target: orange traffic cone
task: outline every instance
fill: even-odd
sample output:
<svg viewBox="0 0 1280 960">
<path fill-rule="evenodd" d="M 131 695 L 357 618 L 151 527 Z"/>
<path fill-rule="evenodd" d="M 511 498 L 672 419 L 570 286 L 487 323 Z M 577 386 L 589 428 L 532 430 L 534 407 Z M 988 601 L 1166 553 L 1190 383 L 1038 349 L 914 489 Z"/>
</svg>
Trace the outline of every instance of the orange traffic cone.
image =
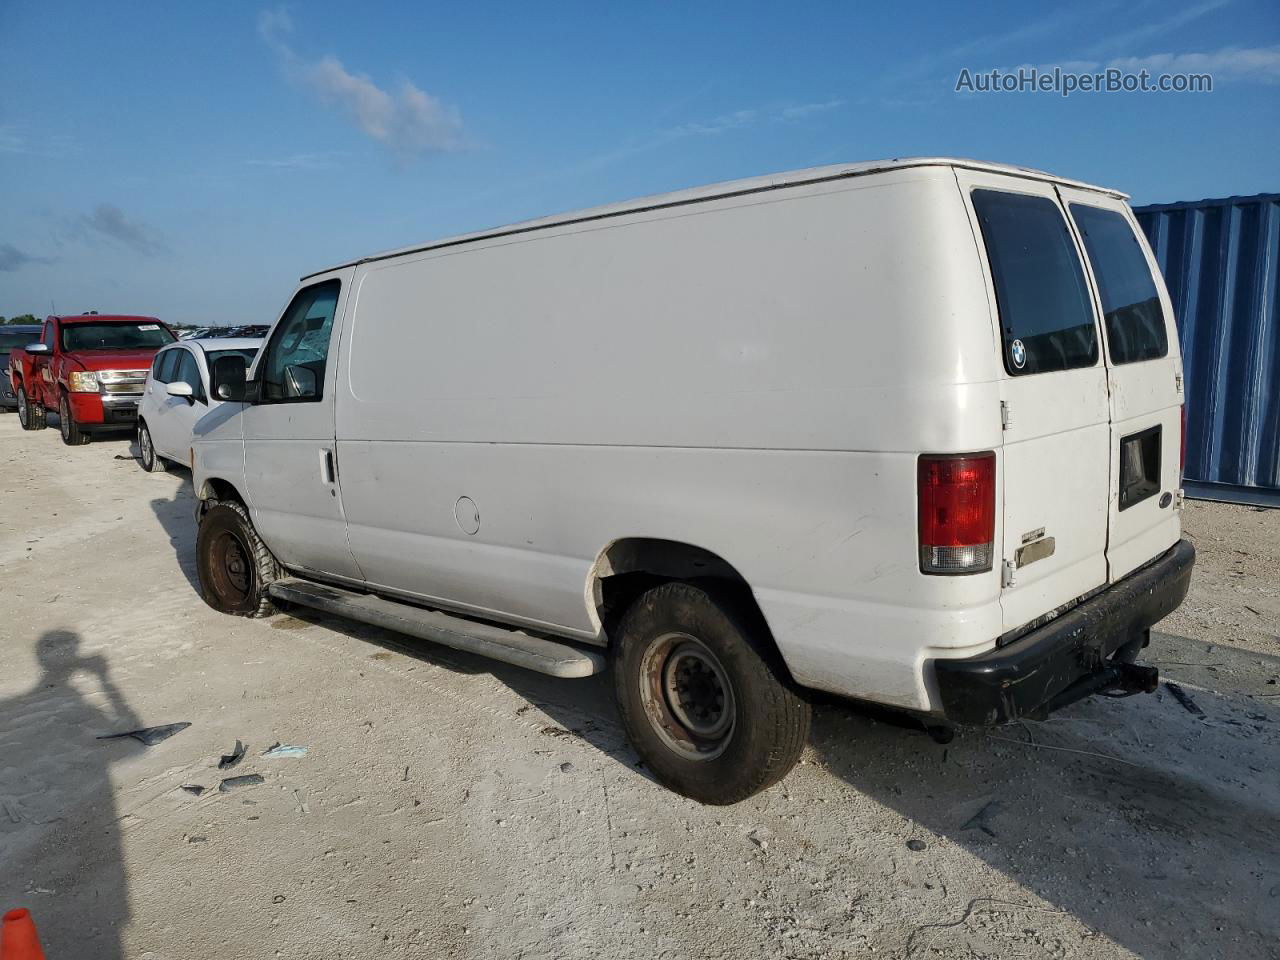
<svg viewBox="0 0 1280 960">
<path fill-rule="evenodd" d="M 11 910 L 3 915 L 3 925 L 0 929 L 0 960 L 45 960 L 29 910 L 22 908 Z"/>
</svg>

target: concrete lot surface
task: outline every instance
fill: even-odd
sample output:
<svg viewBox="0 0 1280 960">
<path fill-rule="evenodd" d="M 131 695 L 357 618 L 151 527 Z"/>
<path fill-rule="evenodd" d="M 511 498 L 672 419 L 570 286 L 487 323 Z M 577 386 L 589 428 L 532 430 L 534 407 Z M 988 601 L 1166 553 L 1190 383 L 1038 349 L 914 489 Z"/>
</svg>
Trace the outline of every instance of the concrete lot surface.
<svg viewBox="0 0 1280 960">
<path fill-rule="evenodd" d="M 962 733 L 945 748 L 890 716 L 824 702 L 803 764 L 782 784 L 735 808 L 704 808 L 655 786 L 624 742 L 604 678 L 557 682 L 386 633 L 301 613 L 254 622 L 219 616 L 194 591 L 192 493 L 187 473 L 143 474 L 124 439 L 66 448 L 55 430 L 24 434 L 11 414 L 0 422 L 0 908 L 30 906 L 51 960 L 208 957 L 657 958 L 712 957 L 1278 957 L 1280 950 L 1280 660 L 1275 659 L 1278 564 L 1205 547 L 1211 538 L 1280 519 L 1241 508 L 1192 506 L 1186 516 L 1204 557 L 1188 613 L 1174 621 L 1189 637 L 1157 636 L 1149 658 L 1181 686 L 1186 705 L 1163 684 L 1157 695 L 1080 703 L 1044 723 Z M 192 725 L 155 746 L 96 735 L 179 721 Z M 307 747 L 304 757 L 263 758 L 275 742 Z M 222 779 L 255 774 L 264 782 L 220 793 Z M 217 769 L 239 738 L 248 751 L 232 769 Z"/>
</svg>

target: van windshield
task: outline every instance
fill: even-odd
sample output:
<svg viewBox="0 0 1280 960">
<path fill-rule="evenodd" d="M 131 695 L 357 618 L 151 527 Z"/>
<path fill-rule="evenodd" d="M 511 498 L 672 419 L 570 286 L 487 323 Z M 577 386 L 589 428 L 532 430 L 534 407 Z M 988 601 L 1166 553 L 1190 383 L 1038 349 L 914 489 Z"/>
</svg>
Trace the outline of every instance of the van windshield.
<svg viewBox="0 0 1280 960">
<path fill-rule="evenodd" d="M 142 349 L 160 347 L 175 341 L 175 337 L 160 323 L 89 322 L 64 325 L 62 331 L 62 347 L 63 351 L 123 349 Z"/>
<path fill-rule="evenodd" d="M 1004 361 L 1007 372 L 1014 376 L 1093 366 L 1099 357 L 1093 311 L 1081 264 L 1065 219 L 1057 204 L 1049 198 L 994 190 L 975 190 L 971 198 L 980 224 L 995 290 L 1004 346 Z"/>
<path fill-rule="evenodd" d="M 1148 262 L 1130 225 L 1120 213 L 1074 202 L 1070 209 L 1083 238 L 1086 252 L 1098 284 L 1106 326 L 1109 357 L 1114 365 L 1159 358 L 1168 355 L 1168 346 L 1165 319 Z"/>
</svg>

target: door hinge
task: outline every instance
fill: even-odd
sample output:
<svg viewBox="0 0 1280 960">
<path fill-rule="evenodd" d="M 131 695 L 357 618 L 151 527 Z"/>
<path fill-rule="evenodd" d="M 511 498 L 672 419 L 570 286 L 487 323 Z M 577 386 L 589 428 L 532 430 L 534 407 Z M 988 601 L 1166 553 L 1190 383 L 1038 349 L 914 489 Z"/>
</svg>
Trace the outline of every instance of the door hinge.
<svg viewBox="0 0 1280 960">
<path fill-rule="evenodd" d="M 1012 425 L 1011 407 L 1008 401 L 1002 400 L 1000 402 L 1002 429 L 1006 431 L 1010 429 Z"/>
<path fill-rule="evenodd" d="M 1015 565 L 1013 561 L 1005 560 L 1002 565 L 1001 574 L 1001 583 L 1002 587 L 1009 587 L 1015 584 Z"/>
<path fill-rule="evenodd" d="M 1177 394 L 1182 394 L 1184 389 L 1183 384 L 1183 374 L 1180 372 L 1175 373 L 1175 386 Z"/>
</svg>

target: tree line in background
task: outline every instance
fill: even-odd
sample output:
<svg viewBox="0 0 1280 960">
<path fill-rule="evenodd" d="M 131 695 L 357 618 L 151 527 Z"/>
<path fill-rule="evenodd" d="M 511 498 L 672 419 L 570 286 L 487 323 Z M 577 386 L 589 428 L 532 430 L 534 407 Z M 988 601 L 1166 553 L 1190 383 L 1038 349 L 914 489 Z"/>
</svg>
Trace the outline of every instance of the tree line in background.
<svg viewBox="0 0 1280 960">
<path fill-rule="evenodd" d="M 34 325 L 42 322 L 32 314 L 25 314 L 7 318 L 0 316 L 0 325 L 5 325 L 9 324 L 16 325 Z"/>
</svg>

